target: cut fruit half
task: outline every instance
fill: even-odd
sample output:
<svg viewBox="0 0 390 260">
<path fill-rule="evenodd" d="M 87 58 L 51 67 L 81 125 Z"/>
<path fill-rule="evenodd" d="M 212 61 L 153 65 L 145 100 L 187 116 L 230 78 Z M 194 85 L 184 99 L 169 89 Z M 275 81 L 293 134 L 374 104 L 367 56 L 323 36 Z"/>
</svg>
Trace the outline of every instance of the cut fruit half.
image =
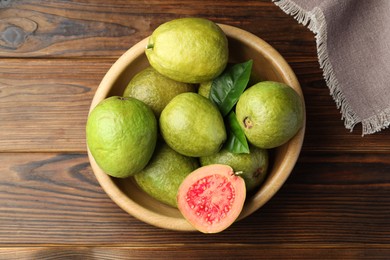
<svg viewBox="0 0 390 260">
<path fill-rule="evenodd" d="M 222 231 L 229 227 L 238 217 L 243 207 L 246 196 L 246 189 L 244 180 L 240 177 L 236 175 L 231 167 L 227 165 L 218 164 L 214 164 L 201 167 L 194 171 L 185 178 L 179 188 L 177 197 L 178 203 L 178 208 L 188 222 L 193 225 L 196 229 L 204 233 L 217 233 Z"/>
</svg>

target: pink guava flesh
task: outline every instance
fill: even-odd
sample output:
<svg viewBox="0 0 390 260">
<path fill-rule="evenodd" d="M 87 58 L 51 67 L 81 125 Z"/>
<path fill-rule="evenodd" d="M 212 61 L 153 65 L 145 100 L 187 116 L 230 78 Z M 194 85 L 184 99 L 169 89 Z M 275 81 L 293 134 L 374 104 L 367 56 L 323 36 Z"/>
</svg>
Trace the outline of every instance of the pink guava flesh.
<svg viewBox="0 0 390 260">
<path fill-rule="evenodd" d="M 235 175 L 231 167 L 226 165 L 215 164 L 199 168 L 186 177 L 179 189 L 178 196 L 178 205 L 179 209 L 183 215 L 195 228 L 204 233 L 216 233 L 222 231 L 231 225 L 237 218 L 242 210 L 246 194 L 245 183 L 242 178 Z"/>
</svg>

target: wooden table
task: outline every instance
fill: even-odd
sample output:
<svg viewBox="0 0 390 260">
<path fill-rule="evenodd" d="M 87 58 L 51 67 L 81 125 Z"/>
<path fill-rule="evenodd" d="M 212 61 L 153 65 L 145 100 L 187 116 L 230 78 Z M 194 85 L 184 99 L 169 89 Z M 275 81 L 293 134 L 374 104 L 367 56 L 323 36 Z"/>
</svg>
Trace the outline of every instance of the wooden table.
<svg viewBox="0 0 390 260">
<path fill-rule="evenodd" d="M 285 14 L 269 0 L 226 1 L 205 1 L 185 0 L 175 1 L 103 0 L 55 1 L 33 0 L 2 0 L 0 7 L 0 259 L 236 259 L 390 259 L 390 130 L 362 137 L 360 125 L 352 133 L 345 129 L 340 113 L 330 95 L 317 60 L 314 36 L 310 31 Z M 220 234 L 206 235 L 194 232 L 178 232 L 160 229 L 141 222 L 123 211 L 109 199 L 97 182 L 90 167 L 86 152 L 84 129 L 90 102 L 104 74 L 121 54 L 137 42 L 150 34 L 159 24 L 172 19 L 187 16 L 196 16 L 239 27 L 257 35 L 275 47 L 287 60 L 295 72 L 303 88 L 307 109 L 307 133 L 299 160 L 290 177 L 278 194 L 261 209 Z"/>
</svg>

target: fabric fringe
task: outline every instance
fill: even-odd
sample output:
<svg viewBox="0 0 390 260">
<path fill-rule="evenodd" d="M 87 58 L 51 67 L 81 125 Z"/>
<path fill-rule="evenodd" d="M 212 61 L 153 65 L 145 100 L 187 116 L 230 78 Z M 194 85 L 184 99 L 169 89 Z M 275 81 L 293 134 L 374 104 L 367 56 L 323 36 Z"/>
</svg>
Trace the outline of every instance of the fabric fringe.
<svg viewBox="0 0 390 260">
<path fill-rule="evenodd" d="M 327 26 L 324 14 L 319 8 L 315 8 L 311 11 L 307 11 L 303 9 L 290 0 L 273 0 L 271 1 L 287 14 L 293 16 L 297 21 L 305 26 L 315 34 L 318 58 L 320 67 L 323 71 L 323 76 L 330 91 L 330 93 L 337 106 L 337 108 L 341 110 L 342 117 L 341 118 L 344 122 L 345 127 L 351 131 L 353 131 L 354 126 L 358 123 L 362 123 L 362 135 L 375 133 L 386 128 L 390 125 L 390 108 L 385 110 L 381 114 L 373 116 L 367 119 L 361 120 L 355 113 L 348 103 L 342 91 L 339 83 L 336 77 L 332 66 L 328 56 L 327 44 Z"/>
<path fill-rule="evenodd" d="M 378 115 L 375 115 L 367 119 L 362 120 L 363 133 L 370 134 L 380 131 L 389 127 L 390 125 L 390 108 L 388 108 L 382 112 Z"/>
</svg>

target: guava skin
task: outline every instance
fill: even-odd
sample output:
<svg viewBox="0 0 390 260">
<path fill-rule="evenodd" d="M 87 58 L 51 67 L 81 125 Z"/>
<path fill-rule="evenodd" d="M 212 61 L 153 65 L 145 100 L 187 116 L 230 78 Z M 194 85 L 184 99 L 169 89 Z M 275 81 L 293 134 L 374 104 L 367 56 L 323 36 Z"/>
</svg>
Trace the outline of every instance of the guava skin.
<svg viewBox="0 0 390 260">
<path fill-rule="evenodd" d="M 117 96 L 112 96 L 101 101 L 91 112 L 88 118 L 86 129 L 86 137 L 88 147 L 96 162 L 105 173 L 111 176 L 119 178 L 125 178 L 133 175 L 141 171 L 147 164 L 152 156 L 157 140 L 157 121 L 151 109 L 141 101 L 133 98 L 125 98 Z"/>
<path fill-rule="evenodd" d="M 200 157 L 200 162 L 201 166 L 204 166 L 214 164 L 223 164 L 228 165 L 233 168 L 235 174 L 243 178 L 245 182 L 247 192 L 249 193 L 255 191 L 261 184 L 264 180 L 268 172 L 269 160 L 268 150 L 259 148 L 252 145 L 249 145 L 250 153 L 247 154 L 243 153 L 240 154 L 231 152 L 226 148 L 221 149 L 218 153 L 210 156 Z"/>
<path fill-rule="evenodd" d="M 198 94 L 199 94 L 207 98 L 209 98 L 212 85 L 212 81 L 206 81 L 208 82 L 204 82 L 200 83 L 198 90 Z"/>
<path fill-rule="evenodd" d="M 182 93 L 173 98 L 164 109 L 161 114 L 159 122 L 160 124 L 160 131 L 163 138 L 170 147 L 181 154 L 192 157 L 197 157 L 210 155 L 218 152 L 221 148 L 227 137 L 226 131 L 223 118 L 217 107 L 208 99 L 196 93 Z"/>
<path fill-rule="evenodd" d="M 194 83 L 199 83 L 211 80 L 221 74 L 228 62 L 228 44 L 227 37 L 219 26 L 213 22 L 209 20 L 201 18 L 181 18 L 169 21 L 161 25 L 155 29 L 149 39 L 148 45 L 145 51 L 147 57 L 152 67 L 162 74 L 179 82 Z"/>
<path fill-rule="evenodd" d="M 147 166 L 140 172 L 134 175 L 134 179 L 140 188 L 152 197 L 166 204 L 177 208 L 177 201 L 176 196 L 180 185 L 187 175 L 199 167 L 199 163 L 197 159 L 179 154 L 164 143 L 159 142 L 152 157 Z"/>
<path fill-rule="evenodd" d="M 196 90 L 194 84 L 190 84 L 176 81 L 164 76 L 151 67 L 147 67 L 135 75 L 128 84 L 123 94 L 124 97 L 133 97 L 144 102 L 146 104 L 152 109 L 158 119 L 162 111 L 172 98 L 181 93 L 188 92 L 195 92 Z"/>
<path fill-rule="evenodd" d="M 236 115 L 241 127 L 250 143 L 260 148 L 269 149 L 281 146 L 294 136 L 303 125 L 304 119 L 304 107 L 302 99 L 294 89 L 287 85 L 282 83 L 270 81 L 263 81 L 252 86 L 246 90 L 240 97 L 236 105 Z"/>
<path fill-rule="evenodd" d="M 201 167 L 189 174 L 180 185 L 177 197 L 178 205 L 179 210 L 188 222 L 196 229 L 204 233 L 217 233 L 222 231 L 229 227 L 238 217 L 242 211 L 246 196 L 245 183 L 241 177 L 235 175 L 232 168 L 228 165 L 216 164 Z"/>
</svg>

